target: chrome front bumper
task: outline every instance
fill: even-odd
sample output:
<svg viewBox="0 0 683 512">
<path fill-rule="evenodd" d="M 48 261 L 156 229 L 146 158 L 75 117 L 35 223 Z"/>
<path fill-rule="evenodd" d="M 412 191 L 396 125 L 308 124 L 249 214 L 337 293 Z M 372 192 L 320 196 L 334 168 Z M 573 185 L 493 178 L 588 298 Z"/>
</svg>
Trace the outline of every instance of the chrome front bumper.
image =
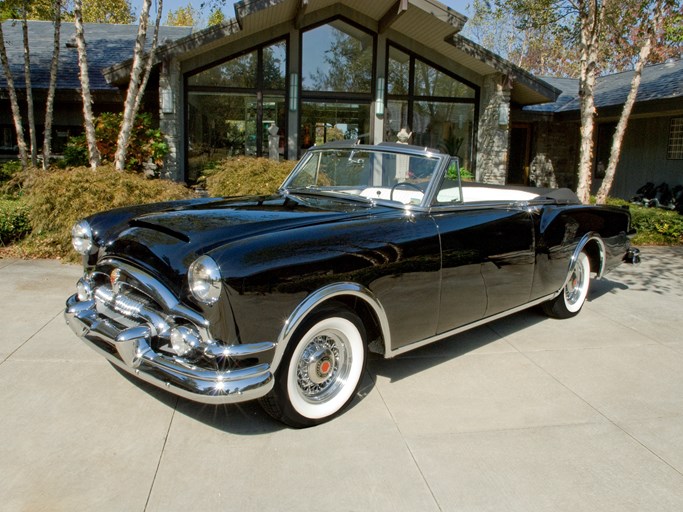
<svg viewBox="0 0 683 512">
<path fill-rule="evenodd" d="M 270 342 L 214 347 L 214 351 L 219 350 L 223 361 L 245 362 L 243 367 L 220 370 L 211 370 L 203 368 L 177 357 L 154 351 L 151 346 L 155 325 L 146 323 L 122 329 L 108 318 L 97 313 L 96 300 L 79 301 L 76 294 L 67 299 L 64 315 L 67 323 L 75 333 L 92 348 L 106 357 L 111 363 L 145 381 L 180 396 L 199 402 L 213 404 L 235 403 L 254 399 L 266 395 L 273 388 L 273 377 L 270 364 L 263 362 L 249 365 L 249 361 L 265 361 L 272 358 L 274 344 Z"/>
</svg>

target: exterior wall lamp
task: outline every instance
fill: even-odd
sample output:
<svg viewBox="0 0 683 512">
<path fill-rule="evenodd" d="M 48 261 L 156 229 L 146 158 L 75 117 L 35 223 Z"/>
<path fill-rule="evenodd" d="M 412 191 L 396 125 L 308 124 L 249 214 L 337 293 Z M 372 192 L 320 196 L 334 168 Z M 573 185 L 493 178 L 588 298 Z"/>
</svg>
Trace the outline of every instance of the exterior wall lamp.
<svg viewBox="0 0 683 512">
<path fill-rule="evenodd" d="M 299 95 L 299 80 L 298 73 L 291 73 L 290 77 L 289 92 L 289 110 L 292 112 L 296 112 L 298 107 Z"/>
<path fill-rule="evenodd" d="M 378 117 L 382 117 L 384 115 L 385 85 L 385 77 L 377 77 L 376 89 L 375 112 Z"/>
</svg>

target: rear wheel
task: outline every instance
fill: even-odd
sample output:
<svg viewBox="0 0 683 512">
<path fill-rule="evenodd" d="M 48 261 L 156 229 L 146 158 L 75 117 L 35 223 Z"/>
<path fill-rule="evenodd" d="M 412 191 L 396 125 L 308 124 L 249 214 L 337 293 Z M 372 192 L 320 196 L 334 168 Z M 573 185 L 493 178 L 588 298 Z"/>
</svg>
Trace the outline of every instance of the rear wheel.
<svg viewBox="0 0 683 512">
<path fill-rule="evenodd" d="M 582 251 L 579 255 L 576 262 L 570 270 L 566 283 L 561 293 L 555 298 L 543 304 L 544 312 L 549 316 L 560 319 L 569 318 L 578 314 L 585 302 L 588 293 L 590 282 L 590 262 L 586 253 Z"/>
<path fill-rule="evenodd" d="M 265 410 L 276 419 L 296 428 L 312 426 L 330 420 L 344 409 L 355 395 L 360 383 L 367 359 L 367 346 L 365 342 L 365 329 L 357 315 L 341 305 L 337 307 L 327 307 L 315 313 L 298 328 L 289 345 L 275 376 L 274 389 L 260 401 Z"/>
</svg>

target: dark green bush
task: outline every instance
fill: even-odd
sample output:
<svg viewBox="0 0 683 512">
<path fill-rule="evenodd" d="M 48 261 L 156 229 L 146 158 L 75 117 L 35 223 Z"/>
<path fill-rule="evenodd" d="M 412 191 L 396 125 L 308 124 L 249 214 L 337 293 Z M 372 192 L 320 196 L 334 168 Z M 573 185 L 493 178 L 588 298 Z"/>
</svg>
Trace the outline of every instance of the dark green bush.
<svg viewBox="0 0 683 512">
<path fill-rule="evenodd" d="M 115 171 L 112 166 L 103 166 L 94 171 L 86 167 L 53 171 L 33 171 L 25 189 L 26 203 L 28 207 L 32 231 L 16 248 L 19 255 L 30 257 L 64 258 L 74 261 L 78 259 L 70 244 L 70 229 L 76 221 L 95 212 L 130 205 L 186 198 L 193 194 L 185 186 L 166 180 L 149 180 L 138 174 Z"/>
<path fill-rule="evenodd" d="M 217 163 L 212 169 L 205 171 L 203 177 L 209 194 L 213 196 L 228 196 L 270 194 L 276 191 L 282 184 L 284 180 L 294 167 L 297 161 L 284 161 L 280 162 L 264 158 L 244 157 L 232 157 Z"/>
<path fill-rule="evenodd" d="M 0 243 L 4 245 L 20 239 L 28 233 L 31 229 L 29 217 L 29 211 L 27 205 L 22 200 L 12 200 L 0 199 Z"/>
<path fill-rule="evenodd" d="M 22 171 L 21 162 L 13 160 L 0 164 L 0 184 L 4 183 L 10 180 L 17 174 Z"/>
</svg>

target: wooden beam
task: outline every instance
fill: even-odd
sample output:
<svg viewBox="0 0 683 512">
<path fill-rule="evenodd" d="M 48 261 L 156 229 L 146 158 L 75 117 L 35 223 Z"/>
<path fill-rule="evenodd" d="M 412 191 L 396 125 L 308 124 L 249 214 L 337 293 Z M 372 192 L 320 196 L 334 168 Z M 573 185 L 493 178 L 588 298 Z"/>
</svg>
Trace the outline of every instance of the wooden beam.
<svg viewBox="0 0 683 512">
<path fill-rule="evenodd" d="M 407 11 L 408 7 L 408 0 L 397 0 L 381 18 L 378 23 L 378 32 L 381 33 L 385 32 L 395 21 Z"/>
<path fill-rule="evenodd" d="M 303 23 L 303 19 L 309 4 L 309 0 L 299 0 L 294 18 L 295 22 L 294 23 L 296 29 L 300 29 Z"/>
</svg>

